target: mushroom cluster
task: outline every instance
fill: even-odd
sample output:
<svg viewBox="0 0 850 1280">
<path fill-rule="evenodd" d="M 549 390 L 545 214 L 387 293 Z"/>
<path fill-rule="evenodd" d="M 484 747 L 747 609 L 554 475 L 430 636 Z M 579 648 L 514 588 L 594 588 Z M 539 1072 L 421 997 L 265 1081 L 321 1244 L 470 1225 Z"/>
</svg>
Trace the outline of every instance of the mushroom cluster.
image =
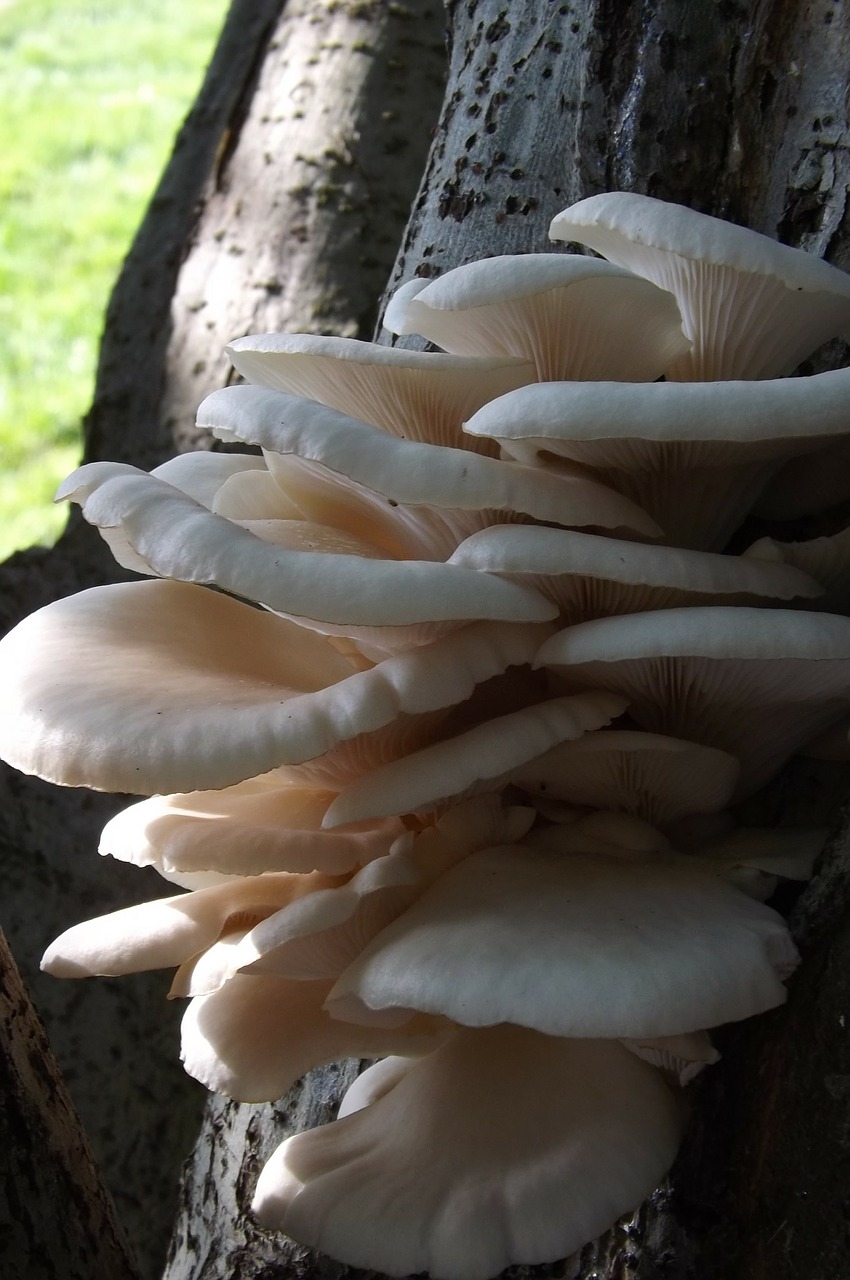
<svg viewBox="0 0 850 1280">
<path fill-rule="evenodd" d="M 681 1139 L 683 1086 L 716 1055 L 707 1031 L 779 1005 L 797 956 L 783 918 L 765 902 L 779 877 L 806 878 L 821 833 L 747 831 L 729 808 L 768 782 L 795 751 L 842 722 L 850 706 L 850 618 L 822 611 L 821 560 L 760 543 L 744 556 L 724 552 L 730 536 L 760 501 L 781 500 L 787 462 L 848 448 L 850 370 L 788 378 L 814 347 L 850 326 L 850 277 L 743 228 L 634 194 L 585 199 L 555 219 L 551 235 L 604 253 L 494 257 L 400 287 L 386 314 L 392 333 L 417 333 L 444 350 L 430 354 L 343 339 L 271 334 L 238 339 L 229 354 L 246 383 L 213 393 L 198 416 L 215 437 L 261 450 L 180 456 L 150 474 L 109 462 L 83 466 L 63 486 L 125 567 L 151 579 L 90 590 L 36 612 L 0 644 L 0 752 L 12 765 L 58 783 L 145 795 L 106 825 L 100 852 L 155 868 L 179 893 L 75 926 L 49 946 L 43 967 L 62 978 L 173 966 L 172 995 L 189 999 L 181 1036 L 185 1069 L 210 1088 L 246 1102 L 279 1098 L 309 1068 L 346 1056 L 375 1059 L 345 1097 L 337 1121 L 284 1141 L 260 1175 L 253 1209 L 262 1223 L 349 1264 L 398 1276 L 425 1270 L 440 1280 L 486 1280 L 511 1264 L 548 1262 L 571 1253 L 633 1209 L 665 1176 Z"/>
</svg>

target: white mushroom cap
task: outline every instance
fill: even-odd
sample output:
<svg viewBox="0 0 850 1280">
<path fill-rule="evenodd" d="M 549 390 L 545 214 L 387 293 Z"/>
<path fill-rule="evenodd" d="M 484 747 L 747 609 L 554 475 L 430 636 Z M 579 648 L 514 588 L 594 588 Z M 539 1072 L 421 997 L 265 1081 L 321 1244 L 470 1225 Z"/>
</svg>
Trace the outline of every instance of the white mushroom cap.
<svg viewBox="0 0 850 1280">
<path fill-rule="evenodd" d="M 660 1180 L 676 1153 L 681 1124 L 675 1099 L 657 1072 L 616 1043 L 556 1039 L 509 1026 L 461 1033 L 411 1066 L 382 1097 L 343 1119 L 288 1140 L 274 1154 L 260 1175 L 253 1208 L 263 1226 L 276 1228 L 351 1265 L 400 1277 L 427 1270 L 433 1280 L 487 1280 L 512 1263 L 531 1264 L 570 1254 L 639 1203 Z"/>
<path fill-rule="evenodd" d="M 232 957 L 231 970 L 252 974 L 272 974 L 296 980 L 335 978 L 356 958 L 365 945 L 413 902 L 427 884 L 416 864 L 402 852 L 386 856 L 370 863 L 343 885 L 311 894 L 301 909 L 280 911 L 260 922 L 261 927 L 246 934 Z"/>
<path fill-rule="evenodd" d="M 768 780 L 801 744 L 841 716 L 850 701 L 850 620 L 829 614 L 718 606 L 689 609 L 676 609 L 593 620 L 558 633 L 545 643 L 535 661 L 564 675 L 569 688 L 607 688 L 629 697 L 629 713 L 642 728 L 715 746 L 736 756 L 743 766 L 738 796 L 749 793 Z"/>
<path fill-rule="evenodd" d="M 412 718 L 447 708 L 469 697 L 477 684 L 531 658 L 543 631 L 518 624 L 488 624 L 464 628 L 425 648 L 389 658 L 369 670 L 355 671 L 327 640 L 281 619 L 219 594 L 179 583 L 156 581 L 95 588 L 48 606 L 29 617 L 0 642 L 0 755 L 18 768 L 61 784 L 149 794 L 225 787 L 283 765 L 314 759 L 355 740 L 361 768 L 371 757 L 362 735 L 409 730 Z"/>
<path fill-rule="evenodd" d="M 801 597 L 817 597 L 823 593 L 820 584 L 799 569 L 789 573 L 790 566 L 760 561 L 761 573 L 753 573 L 747 558 L 659 545 L 651 545 L 561 529 L 506 525 L 489 527 L 468 537 L 450 557 L 450 563 L 486 571 L 532 587 L 558 606 L 563 623 L 584 621 L 596 617 L 684 605 L 757 603 Z"/>
<path fill-rule="evenodd" d="M 336 883 L 329 877 L 319 874 L 304 876 L 279 874 L 245 879 L 240 877 L 215 887 L 140 904 L 80 923 L 64 932 L 47 948 L 40 967 L 56 977 L 112 976 L 180 965 L 237 928 L 248 928 L 297 897 Z"/>
<path fill-rule="evenodd" d="M 676 359 L 667 371 L 667 378 L 689 379 L 766 378 L 788 374 L 823 342 L 850 328 L 850 277 L 805 252 L 781 244 L 755 232 L 680 206 L 637 194 L 617 192 L 590 197 L 557 215 L 549 228 L 552 239 L 582 243 L 674 293 L 682 313 L 685 333 L 693 344 L 692 352 Z"/>
<path fill-rule="evenodd" d="M 600 480 L 635 500 L 663 528 L 666 542 L 719 550 L 753 505 L 765 484 L 783 460 L 815 449 L 847 431 L 850 368 L 807 377 L 760 382 L 688 383 L 547 383 L 521 388 L 487 404 L 463 425 L 465 432 L 497 440 L 508 455 L 528 464 L 559 457 L 594 469 Z"/>
<path fill-rule="evenodd" d="M 96 463 L 79 468 L 63 485 L 59 495 L 80 501 L 85 518 L 99 528 L 119 562 L 134 571 L 184 582 L 212 584 L 286 614 L 342 625 L 400 625 L 426 621 L 459 621 L 477 617 L 541 620 L 552 616 L 554 610 L 529 590 L 454 566 L 411 560 L 371 559 L 325 551 L 291 551 L 272 544 L 216 514 L 158 478 L 122 464 Z"/>
<path fill-rule="evenodd" d="M 202 449 L 197 449 L 191 452 L 177 455 L 154 469 L 151 474 L 180 490 L 208 509 L 213 511 L 217 495 L 227 482 L 235 479 L 239 481 L 249 477 L 256 481 L 258 474 L 267 478 L 266 463 L 260 456 L 213 452 Z M 60 488 L 60 492 L 64 492 L 67 481 Z"/>
<path fill-rule="evenodd" d="M 765 563 L 777 563 L 797 568 L 818 581 L 824 589 L 823 608 L 831 612 L 846 614 L 850 612 L 850 527 L 835 534 L 798 542 L 785 542 L 770 538 L 761 538 L 745 551 L 744 556 Z"/>
<path fill-rule="evenodd" d="M 557 1036 L 639 1038 L 678 1034 L 748 1017 L 784 1001 L 783 979 L 796 965 L 796 952 L 782 918 L 687 859 L 652 855 L 641 858 L 580 854 L 516 845 L 474 853 L 438 879 L 407 911 L 375 938 L 332 989 L 326 1007 L 339 1017 L 393 1022 L 405 1009 L 442 1015 L 471 1027 L 511 1022 Z"/>
<path fill-rule="evenodd" d="M 491 795 L 455 807 L 433 826 L 415 836 L 412 832 L 395 843 L 391 854 L 371 863 L 344 885 L 314 892 L 291 912 L 284 908 L 247 933 L 231 956 L 229 971 L 278 975 L 292 979 L 335 978 L 357 957 L 367 943 L 413 902 L 436 877 L 478 848 L 523 837 L 536 817 L 533 810 L 515 806 L 503 810 L 499 797 Z"/>
<path fill-rule="evenodd" d="M 465 356 L 504 355 L 534 361 L 538 380 L 579 379 L 655 380 L 690 344 L 683 334 L 678 308 L 671 294 L 612 264 L 585 257 L 560 254 L 501 255 L 465 264 L 432 281 L 418 281 L 394 295 L 383 318 L 386 329 L 399 334 L 418 333 L 449 352 Z"/>
<path fill-rule="evenodd" d="M 162 872 L 214 871 L 245 876 L 282 871 L 298 873 L 320 870 L 336 875 L 388 854 L 392 842 L 405 832 L 403 825 L 397 818 L 327 830 L 322 829 L 322 820 L 336 793 L 312 788 L 273 773 L 220 789 L 153 797 L 128 807 L 106 824 L 101 837 L 99 852 L 141 865 L 152 865 Z"/>
<path fill-rule="evenodd" d="M 332 483 L 338 505 L 343 494 L 357 496 L 356 525 L 345 525 L 333 514 L 316 511 L 328 521 L 388 544 L 387 534 L 371 532 L 377 518 L 394 527 L 395 541 L 418 547 L 414 555 L 442 559 L 475 527 L 508 517 L 529 516 L 544 522 L 607 528 L 624 527 L 651 537 L 659 531 L 652 521 L 630 502 L 586 475 L 548 474 L 538 468 L 473 454 L 466 450 L 389 437 L 379 429 L 311 401 L 257 387 L 224 388 L 208 396 L 198 410 L 197 423 L 219 434 L 223 426 L 242 441 L 264 447 L 270 469 L 286 491 L 291 474 L 280 462 L 283 455 L 296 455 L 302 462 L 316 464 Z"/>
<path fill-rule="evenodd" d="M 401 813 L 423 813 L 434 809 L 441 801 L 492 789 L 522 764 L 548 750 L 552 746 L 599 728 L 621 714 L 627 707 L 627 699 L 607 694 L 590 694 L 550 700 L 484 722 L 471 729 L 387 764 L 351 783 L 329 806 L 325 819 L 326 826 Z"/>
<path fill-rule="evenodd" d="M 566 742 L 520 768 L 511 775 L 511 782 L 535 795 L 579 805 L 626 811 L 664 828 L 681 817 L 724 809 L 730 802 L 741 770 L 738 760 L 727 752 L 666 736 L 631 730 L 610 730 L 603 733 L 591 733 L 574 742 Z"/>
<path fill-rule="evenodd" d="M 314 1067 L 348 1057 L 368 1057 L 409 1052 L 422 1054 L 438 1043 L 436 1030 L 426 1018 L 393 1030 L 366 1027 L 333 1020 L 322 1006 L 330 986 L 329 982 L 289 981 L 279 977 L 234 975 L 219 989 L 193 999 L 182 1021 L 181 1056 L 186 1072 L 210 1089 L 243 1102 L 269 1101 L 283 1096 L 299 1078 Z"/>
<path fill-rule="evenodd" d="M 388 348 L 353 339 L 297 334 L 270 334 L 242 337 L 226 348 L 237 371 L 252 383 L 311 399 L 381 427 L 395 436 L 454 447 L 461 445 L 460 423 L 487 400 L 534 379 L 534 365 L 521 359 L 496 357 L 465 357 Z M 485 442 L 476 445 L 482 452 L 493 452 Z"/>
<path fill-rule="evenodd" d="M 343 1095 L 337 1114 L 337 1119 L 342 1119 L 370 1105 L 389 1092 L 412 1067 L 414 1059 L 396 1056 L 391 1056 L 375 1062 L 361 1073 Z"/>
</svg>

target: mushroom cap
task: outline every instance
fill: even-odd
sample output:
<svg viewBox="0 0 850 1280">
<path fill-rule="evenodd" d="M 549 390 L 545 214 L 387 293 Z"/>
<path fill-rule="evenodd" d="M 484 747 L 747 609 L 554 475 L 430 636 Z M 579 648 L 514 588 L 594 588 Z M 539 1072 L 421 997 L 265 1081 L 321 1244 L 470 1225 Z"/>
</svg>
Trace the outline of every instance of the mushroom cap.
<svg viewBox="0 0 850 1280">
<path fill-rule="evenodd" d="M 590 692 L 582 696 L 548 700 L 500 717 L 491 718 L 473 728 L 380 767 L 347 786 L 329 807 L 324 821 L 327 826 L 398 814 L 429 812 L 444 800 L 492 789 L 517 768 L 559 743 L 597 729 L 622 713 L 628 707 L 626 698 Z"/>
<path fill-rule="evenodd" d="M 530 362 L 510 357 L 466 357 L 389 348 L 353 339 L 296 334 L 248 335 L 230 344 L 226 350 L 238 372 L 250 382 L 317 401 L 373 424 L 404 438 L 452 446 L 461 445 L 460 423 L 487 400 L 534 379 L 534 367 Z M 467 445 L 483 452 L 495 452 L 486 442 Z"/>
<path fill-rule="evenodd" d="M 738 795 L 748 794 L 767 781 L 802 743 L 840 717 L 850 700 L 850 619 L 798 611 L 708 606 L 598 619 L 563 630 L 545 642 L 535 661 L 561 673 L 570 688 L 607 688 L 628 696 L 630 715 L 646 730 L 670 734 L 726 750 L 741 760 L 742 772 Z"/>
<path fill-rule="evenodd" d="M 845 273 L 806 253 L 781 244 L 766 236 L 678 205 L 633 193 L 614 192 L 590 197 L 555 216 L 550 228 L 551 238 L 582 243 L 675 294 L 682 313 L 685 333 L 693 343 L 692 351 L 672 363 L 667 378 L 760 378 L 786 375 L 823 342 L 850 327 L 850 279 Z"/>
<path fill-rule="evenodd" d="M 824 591 L 817 581 L 799 569 L 789 573 L 791 566 L 761 561 L 761 573 L 753 573 L 747 564 L 747 558 L 630 541 L 540 526 L 501 526 L 487 528 L 468 537 L 450 557 L 450 563 L 486 571 L 532 587 L 558 606 L 562 622 L 580 622 L 596 617 L 685 605 L 766 603 L 773 599 L 820 596 Z"/>
<path fill-rule="evenodd" d="M 593 379 L 653 380 L 690 347 L 682 332 L 680 315 L 673 296 L 638 276 L 604 261 L 564 254 L 499 255 L 466 264 L 430 281 L 417 281 L 393 295 L 384 318 L 385 327 L 398 334 L 417 333 L 456 355 L 511 355 L 534 362 L 539 380 L 570 378 Z"/>
<path fill-rule="evenodd" d="M 626 857 L 582 854 L 515 845 L 474 853 L 438 879 L 415 903 L 371 942 L 335 985 L 328 998 L 327 1009 L 343 1018 L 392 1023 L 405 1009 L 442 1015 L 470 1027 L 510 1022 L 556 1036 L 638 1038 L 678 1034 L 748 1017 L 784 1001 L 783 979 L 796 966 L 796 952 L 782 918 L 689 860 L 656 855 Z"/>
<path fill-rule="evenodd" d="M 779 563 L 803 571 L 821 584 L 824 591 L 823 608 L 831 612 L 845 614 L 850 613 L 850 527 L 832 535 L 814 538 L 807 541 L 785 542 L 771 538 L 761 538 L 744 552 L 744 556 L 765 563 Z"/>
<path fill-rule="evenodd" d="M 847 431 L 850 368 L 807 377 L 753 382 L 543 383 L 521 388 L 487 404 L 464 424 L 464 432 L 497 440 L 505 453 L 521 462 L 532 463 L 562 458 L 595 470 L 600 480 L 628 496 L 651 515 L 663 529 L 665 542 L 719 550 L 755 503 L 768 480 L 785 459 L 811 451 Z"/>
<path fill-rule="evenodd" d="M 415 560 L 374 559 L 332 551 L 286 550 L 215 514 L 157 477 L 121 464 L 93 463 L 80 468 L 64 484 L 58 494 L 79 501 L 85 518 L 100 529 L 120 563 L 137 572 L 188 583 L 211 584 L 285 614 L 342 625 L 400 625 L 488 616 L 517 620 L 525 614 L 537 619 L 550 618 L 554 610 L 529 590 L 457 567 Z M 363 578 L 352 591 L 352 574 Z"/>
<path fill-rule="evenodd" d="M 336 881 L 321 874 L 303 876 L 280 874 L 247 879 L 239 877 L 222 885 L 139 904 L 86 921 L 67 929 L 47 948 L 40 967 L 56 977 L 113 976 L 179 965 L 213 945 L 220 937 L 236 928 L 249 927 L 297 897 L 331 885 Z"/>
<path fill-rule="evenodd" d="M 279 478 L 284 492 L 290 477 L 280 458 L 289 454 L 321 468 L 334 485 L 336 495 L 356 494 L 360 503 L 349 530 L 382 539 L 370 531 L 376 509 L 384 521 L 390 515 L 397 542 L 405 542 L 398 531 L 403 528 L 410 546 L 425 545 L 413 554 L 443 559 L 473 527 L 466 527 L 461 513 L 474 513 L 479 525 L 510 516 L 529 516 L 544 522 L 609 528 L 624 527 L 651 537 L 659 531 L 650 519 L 626 499 L 585 475 L 544 473 L 539 468 L 472 454 L 468 450 L 389 437 L 378 428 L 316 403 L 263 388 L 242 386 L 222 389 L 211 394 L 198 409 L 197 423 L 220 435 L 223 429 L 243 441 L 264 448 L 271 473 Z M 440 542 L 432 553 L 426 537 L 430 521 L 442 520 L 451 543 Z"/>
<path fill-rule="evenodd" d="M 625 810 L 661 827 L 686 816 L 717 811 L 729 805 L 740 773 L 739 761 L 727 752 L 670 737 L 634 730 L 609 730 L 603 733 L 590 733 L 574 742 L 565 742 L 511 773 L 511 782 L 530 793 L 585 807 Z"/>
<path fill-rule="evenodd" d="M 50 605 L 30 616 L 0 642 L 0 755 L 18 768 L 61 784 L 148 794 L 221 788 L 282 766 L 316 759 L 349 742 L 363 764 L 371 755 L 363 734 L 408 732 L 412 718 L 447 708 L 469 697 L 477 684 L 529 659 L 541 640 L 542 630 L 508 623 L 466 627 L 423 649 L 396 655 L 365 671 L 356 671 L 323 637 L 218 593 L 179 583 L 159 581 L 98 587 Z"/>
<path fill-rule="evenodd" d="M 331 1124 L 288 1140 L 275 1152 L 259 1178 L 253 1209 L 263 1226 L 276 1228 L 353 1266 L 399 1276 L 427 1271 L 434 1280 L 486 1280 L 514 1262 L 531 1264 L 570 1254 L 638 1204 L 658 1182 L 675 1156 L 681 1125 L 676 1100 L 657 1072 L 616 1043 L 556 1039 L 510 1026 L 460 1033 L 401 1073 L 398 1082 L 373 1103 Z"/>
<path fill-rule="evenodd" d="M 299 909 L 278 911 L 247 933 L 231 956 L 229 972 L 266 973 L 296 979 L 335 978 L 356 959 L 367 943 L 413 902 L 435 878 L 477 849 L 504 841 L 521 839 L 529 830 L 536 815 L 532 809 L 515 806 L 503 809 L 498 796 L 490 795 L 454 807 L 433 826 L 396 842 L 390 855 L 369 864 L 344 885 L 312 893 Z"/>
<path fill-rule="evenodd" d="M 273 773 L 220 789 L 151 797 L 119 812 L 104 828 L 100 843 L 100 853 L 168 872 L 214 871 L 245 876 L 281 871 L 299 873 L 320 870 L 337 875 L 387 854 L 392 843 L 406 830 L 397 818 L 323 831 L 322 820 L 336 793 L 309 787 Z"/>
<path fill-rule="evenodd" d="M 437 1043 L 436 1031 L 425 1018 L 396 1029 L 370 1028 L 333 1020 L 322 1006 L 331 983 L 314 981 L 290 981 L 274 976 L 236 974 L 211 994 L 193 997 L 181 1024 L 181 1057 L 186 1072 L 210 1089 L 242 1102 L 272 1101 L 283 1096 L 301 1076 L 313 1068 L 343 1058 L 426 1052 Z"/>
</svg>

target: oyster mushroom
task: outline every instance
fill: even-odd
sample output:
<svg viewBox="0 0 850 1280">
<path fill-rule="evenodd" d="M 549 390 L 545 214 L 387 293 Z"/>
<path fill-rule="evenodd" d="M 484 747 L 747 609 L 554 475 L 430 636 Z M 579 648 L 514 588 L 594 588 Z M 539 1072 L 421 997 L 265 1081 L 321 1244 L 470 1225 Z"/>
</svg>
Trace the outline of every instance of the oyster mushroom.
<svg viewBox="0 0 850 1280">
<path fill-rule="evenodd" d="M 777 468 L 787 459 L 810 452 L 846 432 L 850 368 L 806 377 L 755 382 L 549 383 L 525 387 L 488 403 L 463 425 L 465 432 L 497 440 L 508 455 L 527 464 L 564 459 L 591 469 L 597 479 L 635 500 L 661 526 L 666 543 L 707 550 L 722 550 Z"/>
<path fill-rule="evenodd" d="M 606 262 L 564 254 L 500 255 L 463 265 L 432 281 L 415 280 L 398 289 L 391 299 L 384 318 L 384 327 L 397 334 L 417 333 L 451 353 L 468 356 L 498 355 L 519 357 L 534 362 L 537 380 L 580 379 L 652 380 L 661 375 L 675 358 L 690 349 L 682 332 L 681 317 L 672 295 L 630 272 Z"/>
<path fill-rule="evenodd" d="M 750 230 L 678 205 L 633 193 L 616 192 L 589 197 L 555 216 L 550 228 L 551 238 L 582 243 L 673 293 L 679 303 L 685 333 L 692 343 L 692 350 L 674 360 L 666 371 L 667 378 L 687 380 L 773 378 L 786 375 L 826 340 L 850 329 L 850 276 L 821 260 Z"/>
</svg>

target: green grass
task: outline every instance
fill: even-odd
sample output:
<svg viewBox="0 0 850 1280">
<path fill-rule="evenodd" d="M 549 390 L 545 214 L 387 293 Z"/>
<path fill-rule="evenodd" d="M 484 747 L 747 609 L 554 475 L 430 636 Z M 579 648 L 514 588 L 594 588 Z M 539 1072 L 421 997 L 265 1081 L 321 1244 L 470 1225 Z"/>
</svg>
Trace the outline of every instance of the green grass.
<svg viewBox="0 0 850 1280">
<path fill-rule="evenodd" d="M 57 483 L 79 460 L 81 419 L 91 400 L 99 333 L 111 286 L 169 152 L 174 135 L 197 90 L 227 8 L 225 0 L 23 0 L 0 0 L 0 458 L 0 560 L 16 548 L 56 539 L 66 514 L 50 502 Z"/>
</svg>

